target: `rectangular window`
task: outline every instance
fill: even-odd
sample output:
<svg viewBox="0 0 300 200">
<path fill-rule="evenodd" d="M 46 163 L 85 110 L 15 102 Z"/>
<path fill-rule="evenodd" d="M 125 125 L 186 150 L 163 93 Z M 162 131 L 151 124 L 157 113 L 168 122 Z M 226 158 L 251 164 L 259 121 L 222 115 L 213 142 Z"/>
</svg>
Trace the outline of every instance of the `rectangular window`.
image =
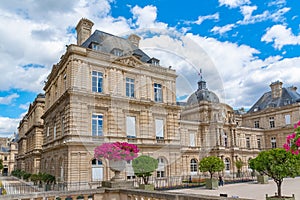
<svg viewBox="0 0 300 200">
<path fill-rule="evenodd" d="M 62 114 L 61 117 L 61 135 L 64 135 L 64 118 Z"/>
<path fill-rule="evenodd" d="M 195 147 L 195 133 L 190 133 L 190 145 L 191 147 Z"/>
<path fill-rule="evenodd" d="M 161 119 L 156 119 L 155 122 L 156 135 L 156 139 L 164 139 L 164 121 Z"/>
<path fill-rule="evenodd" d="M 246 137 L 246 148 L 250 149 L 250 137 Z"/>
<path fill-rule="evenodd" d="M 53 129 L 53 138 L 56 139 L 56 124 Z"/>
<path fill-rule="evenodd" d="M 259 121 L 254 121 L 254 128 L 260 128 L 259 125 Z"/>
<path fill-rule="evenodd" d="M 285 115 L 285 123 L 287 124 L 291 124 L 291 119 L 290 115 Z"/>
<path fill-rule="evenodd" d="M 101 93 L 103 89 L 103 85 L 102 87 L 103 81 L 103 74 L 101 72 L 93 71 L 92 74 L 92 90 L 93 92 L 97 92 Z"/>
<path fill-rule="evenodd" d="M 157 102 L 162 102 L 162 85 L 157 83 L 154 83 L 154 100 Z"/>
<path fill-rule="evenodd" d="M 93 114 L 92 117 L 92 136 L 103 136 L 103 115 L 99 114 L 100 115 L 96 114 Z"/>
<path fill-rule="evenodd" d="M 127 116 L 126 119 L 126 127 L 127 137 L 132 138 L 136 138 L 136 118 L 131 116 Z"/>
<path fill-rule="evenodd" d="M 272 137 L 271 140 L 271 148 L 276 148 L 277 144 L 276 146 L 276 137 Z"/>
<path fill-rule="evenodd" d="M 225 132 L 223 136 L 224 138 L 224 146 L 227 147 L 228 147 L 228 137 L 226 133 Z"/>
<path fill-rule="evenodd" d="M 134 79 L 128 78 L 126 78 L 126 96 L 129 97 L 134 97 Z"/>
<path fill-rule="evenodd" d="M 165 175 L 164 171 L 157 171 L 157 178 L 163 178 Z"/>
<path fill-rule="evenodd" d="M 274 117 L 271 117 L 269 118 L 270 128 L 274 128 L 275 126 L 275 122 Z"/>
<path fill-rule="evenodd" d="M 47 129 L 46 136 L 49 136 L 50 129 L 48 125 Z"/>
<path fill-rule="evenodd" d="M 260 149 L 261 149 L 261 139 L 259 138 L 257 138 L 257 148 Z"/>
</svg>

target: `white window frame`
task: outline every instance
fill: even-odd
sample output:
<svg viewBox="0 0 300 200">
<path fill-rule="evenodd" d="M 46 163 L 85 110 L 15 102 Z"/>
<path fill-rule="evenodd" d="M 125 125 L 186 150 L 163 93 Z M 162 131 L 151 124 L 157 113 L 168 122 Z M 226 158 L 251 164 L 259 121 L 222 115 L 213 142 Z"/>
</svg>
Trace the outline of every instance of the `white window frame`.
<svg viewBox="0 0 300 200">
<path fill-rule="evenodd" d="M 97 160 L 97 159 L 93 159 L 92 162 L 92 181 L 103 181 L 103 177 L 104 173 L 103 174 L 104 169 L 103 171 L 104 168 L 102 162 L 102 160 Z M 96 162 L 96 164 L 93 164 L 93 161 L 95 160 Z"/>
<path fill-rule="evenodd" d="M 275 121 L 274 117 L 270 117 L 269 120 L 270 128 L 275 128 Z"/>
<path fill-rule="evenodd" d="M 164 139 L 164 120 L 162 119 L 155 119 L 155 127 L 156 139 Z"/>
<path fill-rule="evenodd" d="M 103 73 L 101 72 L 96 71 L 92 71 L 92 92 L 102 93 L 103 91 Z"/>
<path fill-rule="evenodd" d="M 196 175 L 198 171 L 198 164 L 196 159 L 191 159 L 190 164 L 190 169 L 191 175 Z"/>
<path fill-rule="evenodd" d="M 246 136 L 246 148 L 249 149 L 251 148 L 251 140 L 250 136 Z"/>
<path fill-rule="evenodd" d="M 271 148 L 277 148 L 277 146 L 276 137 L 271 137 Z"/>
<path fill-rule="evenodd" d="M 103 136 L 103 114 L 97 114 L 93 113 L 92 116 L 92 123 L 91 132 L 92 136 L 96 137 L 100 137 Z M 96 125 L 96 128 L 93 127 Z M 99 124 L 101 121 L 101 125 Z M 96 123 L 96 124 L 94 123 L 95 121 Z"/>
<path fill-rule="evenodd" d="M 158 178 L 162 178 L 166 176 L 165 171 L 165 165 L 164 158 L 160 157 L 156 160 L 158 160 L 157 177 Z"/>
<path fill-rule="evenodd" d="M 190 133 L 189 136 L 190 141 L 189 146 L 191 147 L 195 147 L 196 146 L 195 141 L 195 133 Z"/>
<path fill-rule="evenodd" d="M 134 116 L 126 116 L 126 131 L 127 137 L 132 138 L 136 138 L 136 117 Z"/>
<path fill-rule="evenodd" d="M 230 163 L 231 165 L 230 160 L 229 158 L 225 158 L 224 162 L 225 166 L 225 171 L 230 171 Z"/>
<path fill-rule="evenodd" d="M 126 77 L 126 96 L 129 97 L 134 98 L 135 96 L 134 90 L 135 86 L 135 80 L 132 78 Z"/>
<path fill-rule="evenodd" d="M 163 101 L 162 86 L 162 85 L 158 83 L 154 83 L 154 101 L 157 102 L 161 102 Z"/>
<path fill-rule="evenodd" d="M 286 116 L 285 114 L 285 123 L 288 124 L 286 125 L 291 124 L 291 117 L 288 113 Z"/>
</svg>

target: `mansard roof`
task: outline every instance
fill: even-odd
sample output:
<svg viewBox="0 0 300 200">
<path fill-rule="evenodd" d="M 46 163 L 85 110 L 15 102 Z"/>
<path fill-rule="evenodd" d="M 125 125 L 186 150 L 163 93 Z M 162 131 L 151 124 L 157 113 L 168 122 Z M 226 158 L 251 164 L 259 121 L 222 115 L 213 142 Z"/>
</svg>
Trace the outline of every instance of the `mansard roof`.
<svg viewBox="0 0 300 200">
<path fill-rule="evenodd" d="M 130 41 L 127 39 L 122 38 L 102 31 L 97 30 L 80 46 L 87 48 L 91 48 L 92 43 L 96 44 L 100 46 L 100 51 L 107 53 L 111 53 L 114 49 L 117 49 L 122 50 L 123 55 L 133 55 L 137 57 L 143 62 L 148 63 L 151 58 L 145 53 Z"/>
<path fill-rule="evenodd" d="M 288 87 L 286 88 L 282 88 L 282 93 L 280 97 L 274 98 L 272 96 L 272 91 L 267 92 L 263 94 L 260 98 L 251 108 L 248 112 L 249 113 L 251 113 L 263 110 L 271 107 L 276 108 L 276 107 L 280 107 L 292 104 L 298 102 L 300 102 L 300 94 L 295 90 L 298 88 L 292 87 Z"/>
</svg>

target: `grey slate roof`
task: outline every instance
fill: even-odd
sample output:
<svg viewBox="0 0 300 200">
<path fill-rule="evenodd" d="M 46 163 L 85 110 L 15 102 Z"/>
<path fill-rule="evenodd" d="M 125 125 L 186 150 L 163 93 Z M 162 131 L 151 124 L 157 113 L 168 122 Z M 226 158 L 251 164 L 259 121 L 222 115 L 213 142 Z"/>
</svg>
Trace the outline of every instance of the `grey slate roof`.
<svg viewBox="0 0 300 200">
<path fill-rule="evenodd" d="M 217 95 L 213 92 L 207 89 L 206 85 L 206 81 L 203 80 L 202 75 L 200 81 L 198 81 L 198 87 L 197 91 L 196 91 L 189 97 L 187 101 L 187 105 L 190 105 L 197 104 L 201 101 L 206 101 L 215 103 L 219 103 L 219 99 Z"/>
<path fill-rule="evenodd" d="M 129 41 L 129 40 L 107 33 L 97 30 L 80 46 L 87 48 L 90 48 L 91 43 L 95 43 L 100 45 L 100 51 L 107 52 L 105 53 L 110 53 L 114 49 L 119 49 L 123 50 L 123 55 L 135 55 L 133 54 L 139 55 L 141 61 L 147 63 L 151 58 L 140 49 Z"/>
<path fill-rule="evenodd" d="M 282 96 L 278 98 L 272 98 L 272 94 L 271 91 L 264 93 L 258 101 L 252 106 L 248 112 L 249 113 L 250 113 L 266 109 L 267 108 L 272 107 L 277 108 L 275 107 L 280 107 L 292 104 L 298 102 L 300 102 L 300 94 L 296 92 L 296 91 L 293 87 L 290 87 L 286 88 L 282 88 Z"/>
</svg>

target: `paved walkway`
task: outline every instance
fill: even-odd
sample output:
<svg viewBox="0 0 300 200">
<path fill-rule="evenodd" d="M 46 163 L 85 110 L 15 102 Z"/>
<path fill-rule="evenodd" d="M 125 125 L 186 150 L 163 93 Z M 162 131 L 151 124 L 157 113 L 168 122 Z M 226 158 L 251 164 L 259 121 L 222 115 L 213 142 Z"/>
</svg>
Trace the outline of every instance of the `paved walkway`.
<svg viewBox="0 0 300 200">
<path fill-rule="evenodd" d="M 169 190 L 168 192 L 180 193 L 197 194 L 209 195 L 216 196 L 220 196 L 220 194 L 226 194 L 230 197 L 235 196 L 240 198 L 244 198 L 260 200 L 265 200 L 266 193 L 269 196 L 273 196 L 277 190 L 277 186 L 273 180 L 269 180 L 269 184 L 259 184 L 255 182 L 242 183 L 232 184 L 225 185 L 216 190 L 208 190 L 203 187 L 187 189 Z M 295 193 L 296 200 L 300 200 L 300 177 L 295 178 L 288 178 L 284 179 L 282 186 L 282 195 L 290 196 Z"/>
</svg>

